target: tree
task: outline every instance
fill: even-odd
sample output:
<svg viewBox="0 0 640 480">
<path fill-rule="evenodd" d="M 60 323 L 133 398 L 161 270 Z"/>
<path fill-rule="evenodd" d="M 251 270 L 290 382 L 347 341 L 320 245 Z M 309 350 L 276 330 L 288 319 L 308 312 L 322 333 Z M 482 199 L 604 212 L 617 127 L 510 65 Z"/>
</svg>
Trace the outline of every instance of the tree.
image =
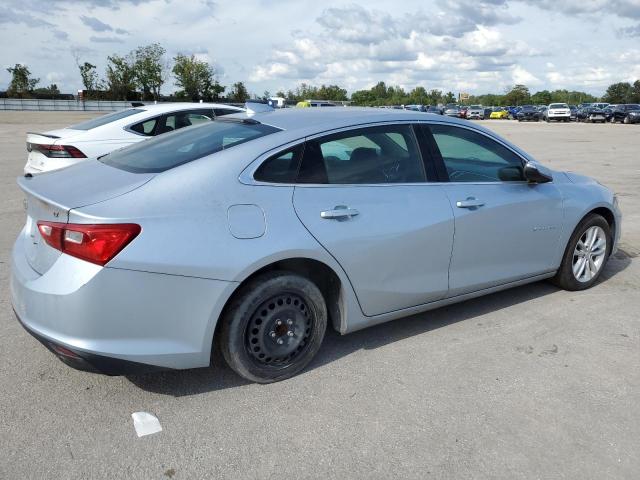
<svg viewBox="0 0 640 480">
<path fill-rule="evenodd" d="M 244 103 L 249 98 L 249 94 L 243 82 L 237 82 L 233 84 L 233 85 L 228 97 L 229 101 L 240 103 Z"/>
<path fill-rule="evenodd" d="M 317 97 L 320 99 L 325 100 L 344 101 L 348 100 L 346 88 L 345 90 L 337 85 L 331 85 L 325 86 L 324 84 L 319 88 L 317 90 Z"/>
<path fill-rule="evenodd" d="M 160 89 L 166 79 L 166 62 L 164 58 L 166 51 L 159 43 L 154 43 L 146 46 L 141 46 L 132 52 L 135 81 L 142 91 L 144 100 L 153 99 L 158 101 L 160 94 Z"/>
<path fill-rule="evenodd" d="M 530 102 L 530 95 L 529 88 L 522 84 L 518 84 L 508 90 L 504 97 L 504 99 L 507 105 L 520 105 L 525 104 Z"/>
<path fill-rule="evenodd" d="M 542 90 L 544 91 L 537 92 L 530 97 L 531 103 L 538 105 L 548 105 L 554 101 L 551 93 L 547 90 Z M 565 101 L 563 100 L 557 100 L 560 101 Z"/>
<path fill-rule="evenodd" d="M 217 100 L 220 94 L 226 90 L 224 86 L 220 85 L 215 77 L 215 71 L 207 62 L 196 59 L 194 55 L 188 56 L 179 53 L 174 59 L 175 64 L 172 70 L 176 78 L 176 84 L 181 90 L 177 94 L 179 97 L 188 98 L 194 101 L 201 100 Z"/>
<path fill-rule="evenodd" d="M 610 85 L 607 89 L 604 98 L 606 102 L 615 104 L 619 104 L 630 103 L 633 95 L 633 88 L 630 83 L 626 82 L 620 82 Z"/>
<path fill-rule="evenodd" d="M 632 103 L 640 103 L 640 80 L 636 80 L 633 85 L 632 92 L 632 97 L 631 99 Z"/>
<path fill-rule="evenodd" d="M 445 104 L 454 103 L 456 99 L 456 98 L 453 92 L 450 91 L 443 97 L 442 102 Z"/>
<path fill-rule="evenodd" d="M 59 95 L 60 91 L 56 84 L 52 84 L 47 87 L 39 88 L 38 88 L 33 91 L 35 93 L 49 95 Z"/>
<path fill-rule="evenodd" d="M 31 78 L 31 73 L 27 65 L 17 64 L 13 67 L 7 68 L 7 71 L 13 76 L 7 90 L 7 95 L 10 97 L 28 97 L 40 80 L 39 78 Z"/>
<path fill-rule="evenodd" d="M 91 91 L 92 92 L 99 89 L 99 80 L 97 71 L 96 66 L 88 62 L 81 64 L 77 60 L 77 63 L 80 73 L 83 85 L 85 90 L 91 95 Z"/>
<path fill-rule="evenodd" d="M 131 55 L 121 56 L 115 54 L 107 58 L 108 62 L 106 72 L 106 79 L 107 87 L 110 92 L 112 98 L 116 100 L 129 100 L 135 93 L 135 82 L 136 78 Z"/>
</svg>

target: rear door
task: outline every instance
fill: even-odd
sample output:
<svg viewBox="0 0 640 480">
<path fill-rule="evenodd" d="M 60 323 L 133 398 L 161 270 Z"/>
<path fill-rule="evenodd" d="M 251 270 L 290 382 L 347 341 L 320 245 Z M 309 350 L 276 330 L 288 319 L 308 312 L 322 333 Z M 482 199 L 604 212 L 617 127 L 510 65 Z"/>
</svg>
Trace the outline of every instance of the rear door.
<svg viewBox="0 0 640 480">
<path fill-rule="evenodd" d="M 462 294 L 549 272 L 558 267 L 553 264 L 558 252 L 563 217 L 562 196 L 554 183 L 532 184 L 525 181 L 523 174 L 524 160 L 508 147 L 481 132 L 461 126 L 431 124 L 425 131 L 434 147 L 434 153 L 448 182 L 443 184 L 452 207 L 455 219 L 455 237 L 449 277 L 449 297 Z"/>
<path fill-rule="evenodd" d="M 387 125 L 348 130 L 307 140 L 293 199 L 295 210 L 303 224 L 318 241 L 344 268 L 354 288 L 364 314 L 373 316 L 442 299 L 448 291 L 448 271 L 453 238 L 453 220 L 452 211 L 442 186 L 428 183 L 413 127 L 409 124 Z"/>
</svg>

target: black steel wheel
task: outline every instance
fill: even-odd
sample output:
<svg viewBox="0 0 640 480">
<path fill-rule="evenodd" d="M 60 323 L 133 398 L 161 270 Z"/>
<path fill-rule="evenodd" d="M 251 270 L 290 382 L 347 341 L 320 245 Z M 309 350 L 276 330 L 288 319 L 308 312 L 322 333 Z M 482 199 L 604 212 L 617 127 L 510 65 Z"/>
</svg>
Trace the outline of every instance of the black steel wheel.
<svg viewBox="0 0 640 480">
<path fill-rule="evenodd" d="M 308 346 L 308 341 L 313 327 L 314 317 L 305 300 L 297 294 L 291 293 L 282 293 L 269 298 L 258 307 L 251 317 L 244 334 L 245 346 L 249 354 L 258 365 L 285 365 L 304 353 L 304 348 Z"/>
<path fill-rule="evenodd" d="M 228 365 L 241 376 L 253 382 L 269 383 L 292 377 L 305 368 L 319 350 L 327 326 L 327 309 L 322 293 L 312 281 L 300 275 L 291 272 L 275 271 L 258 276 L 242 286 L 225 309 L 220 330 L 217 336 L 218 345 Z"/>
</svg>

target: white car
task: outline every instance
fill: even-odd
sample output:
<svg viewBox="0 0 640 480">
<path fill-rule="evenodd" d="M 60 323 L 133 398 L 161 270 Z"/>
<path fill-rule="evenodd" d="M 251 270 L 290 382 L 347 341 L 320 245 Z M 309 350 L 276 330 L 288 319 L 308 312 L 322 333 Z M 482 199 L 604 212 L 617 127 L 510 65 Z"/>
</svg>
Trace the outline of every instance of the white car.
<svg viewBox="0 0 640 480">
<path fill-rule="evenodd" d="M 466 115 L 466 119 L 477 119 L 481 120 L 484 119 L 484 115 L 485 109 L 480 105 L 473 105 L 468 108 Z"/>
<path fill-rule="evenodd" d="M 144 105 L 112 113 L 61 129 L 40 133 L 27 132 L 27 147 L 28 157 L 24 170 L 25 174 L 37 174 L 66 167 L 88 158 L 95 158 L 154 136 L 213 119 L 217 116 L 243 112 L 242 108 L 222 104 L 188 103 L 168 103 L 162 104 Z"/>
<path fill-rule="evenodd" d="M 571 112 L 568 104 L 564 103 L 551 103 L 548 107 L 544 115 L 547 122 L 554 120 L 560 121 L 569 122 L 571 117 Z"/>
</svg>

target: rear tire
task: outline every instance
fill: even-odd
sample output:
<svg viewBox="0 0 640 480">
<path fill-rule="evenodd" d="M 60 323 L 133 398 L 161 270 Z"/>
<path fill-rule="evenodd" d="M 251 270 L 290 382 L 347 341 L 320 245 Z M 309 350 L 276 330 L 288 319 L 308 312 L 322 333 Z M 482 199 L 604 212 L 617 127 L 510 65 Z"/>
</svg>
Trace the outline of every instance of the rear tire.
<svg viewBox="0 0 640 480">
<path fill-rule="evenodd" d="M 578 224 L 570 238 L 565 250 L 561 265 L 555 276 L 551 281 L 560 288 L 571 291 L 575 291 L 587 289 L 594 285 L 603 271 L 612 249 L 612 237 L 609 223 L 599 214 L 589 214 Z"/>
<path fill-rule="evenodd" d="M 289 378 L 301 372 L 315 356 L 321 345 L 327 327 L 327 309 L 322 293 L 312 281 L 295 273 L 278 271 L 260 275 L 242 287 L 225 311 L 217 341 L 227 364 L 244 379 L 259 383 L 271 383 Z"/>
</svg>

